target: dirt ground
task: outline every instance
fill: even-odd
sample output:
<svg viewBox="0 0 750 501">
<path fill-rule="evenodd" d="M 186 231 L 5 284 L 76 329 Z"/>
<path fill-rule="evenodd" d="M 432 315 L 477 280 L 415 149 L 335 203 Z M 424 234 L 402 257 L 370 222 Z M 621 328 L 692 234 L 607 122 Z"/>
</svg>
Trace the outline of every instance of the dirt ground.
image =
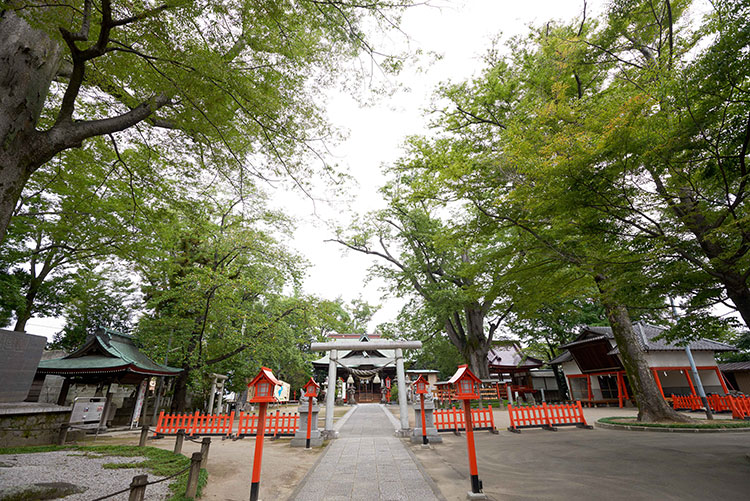
<svg viewBox="0 0 750 501">
<path fill-rule="evenodd" d="M 508 411 L 493 409 L 498 435 L 483 431 L 475 432 L 479 476 L 490 499 L 515 500 L 549 499 L 564 500 L 593 500 L 605 497 L 609 500 L 675 500 L 746 499 L 750 490 L 750 433 L 673 433 L 633 432 L 598 429 L 588 430 L 566 427 L 554 432 L 537 429 L 525 430 L 520 434 L 508 432 Z M 409 446 L 448 501 L 465 500 L 470 486 L 466 437 L 441 432 L 444 442 L 423 450 L 419 444 Z M 602 408 L 585 408 L 584 414 L 588 423 L 592 424 L 599 418 L 613 416 L 636 416 L 636 409 Z M 389 405 L 389 410 L 398 416 L 398 407 Z M 690 417 L 701 418 L 703 414 L 695 413 Z M 410 420 L 413 426 L 413 413 L 410 407 Z"/>
<path fill-rule="evenodd" d="M 207 468 L 209 474 L 208 483 L 203 492 L 201 499 L 211 501 L 234 501 L 245 500 L 249 498 L 255 442 L 255 438 L 247 437 L 239 440 L 223 439 L 219 437 L 212 437 Z M 290 437 L 274 440 L 266 438 L 264 445 L 260 487 L 260 498 L 267 501 L 287 499 L 293 492 L 297 485 L 315 463 L 325 447 L 314 448 L 308 451 L 303 448 L 290 448 Z M 137 445 L 139 437 L 138 431 L 99 436 L 94 443 L 93 438 L 86 439 L 87 444 L 120 444 Z M 159 439 L 149 439 L 147 445 L 169 450 L 174 448 L 174 437 L 166 437 Z M 182 452 L 187 457 L 200 450 L 200 444 L 185 439 Z M 352 407 L 341 406 L 334 409 L 334 414 L 336 421 Z M 325 409 L 321 407 L 319 426 L 322 430 L 324 423 Z M 297 408 L 295 407 L 280 410 L 285 413 Z"/>
</svg>

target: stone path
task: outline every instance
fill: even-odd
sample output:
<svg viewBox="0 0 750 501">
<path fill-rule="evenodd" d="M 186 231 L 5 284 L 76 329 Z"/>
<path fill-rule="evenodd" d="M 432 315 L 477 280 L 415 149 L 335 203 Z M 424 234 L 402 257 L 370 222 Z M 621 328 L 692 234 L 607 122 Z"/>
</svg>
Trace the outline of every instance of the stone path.
<svg viewBox="0 0 750 501">
<path fill-rule="evenodd" d="M 438 500 L 430 485 L 400 439 L 395 437 L 393 425 L 384 413 L 389 412 L 377 404 L 360 404 L 339 431 L 339 438 L 331 443 L 318 464 L 292 499 L 299 501 L 335 501 L 352 500 L 363 501 Z"/>
</svg>

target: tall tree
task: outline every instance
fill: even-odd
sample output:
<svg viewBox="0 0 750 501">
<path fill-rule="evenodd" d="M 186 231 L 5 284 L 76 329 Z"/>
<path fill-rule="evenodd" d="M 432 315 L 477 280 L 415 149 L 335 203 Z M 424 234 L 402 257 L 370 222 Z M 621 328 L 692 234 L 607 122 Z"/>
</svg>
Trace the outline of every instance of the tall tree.
<svg viewBox="0 0 750 501">
<path fill-rule="evenodd" d="M 77 147 L 89 138 L 129 131 L 121 141 L 147 145 L 153 142 L 172 145 L 175 150 L 194 152 L 198 164 L 211 155 L 232 159 L 242 176 L 284 174 L 301 183 L 306 169 L 296 160 L 327 132 L 315 92 L 336 79 L 345 62 L 363 52 L 378 60 L 385 71 L 398 67 L 369 44 L 363 27 L 371 21 L 389 29 L 398 23 L 398 13 L 408 2 L 375 1 L 364 3 L 319 0 L 185 1 L 148 4 L 126 0 L 74 0 L 64 3 L 5 0 L 0 5 L 0 128 L 0 242 L 22 191 L 31 174 L 61 151 Z"/>
<path fill-rule="evenodd" d="M 491 348 L 493 337 L 513 305 L 504 299 L 500 277 L 512 257 L 505 247 L 497 244 L 501 237 L 474 232 L 464 219 L 465 214 L 444 212 L 443 204 L 422 195 L 422 188 L 406 174 L 391 182 L 383 191 L 389 203 L 389 208 L 372 214 L 365 224 L 353 226 L 347 235 L 342 235 L 335 240 L 349 249 L 380 258 L 384 264 L 373 266 L 373 272 L 389 280 L 395 294 L 419 297 L 422 306 L 443 328 L 447 336 L 478 377 L 489 378 L 487 354 Z M 394 171 L 409 171 L 411 159 L 405 159 Z"/>
<path fill-rule="evenodd" d="M 285 296 L 284 288 L 297 288 L 300 275 L 299 258 L 288 252 L 270 233 L 275 227 L 277 231 L 287 225 L 285 218 L 264 209 L 262 203 L 244 204 L 237 200 L 225 200 L 206 191 L 203 201 L 168 209 L 153 230 L 155 234 L 145 243 L 135 267 L 142 276 L 147 312 L 140 320 L 136 331 L 139 338 L 157 358 L 168 355 L 170 363 L 184 369 L 176 379 L 173 407 L 181 411 L 185 408 L 189 383 L 197 383 L 199 374 L 241 355 L 251 355 L 265 343 L 271 343 L 278 327 L 292 314 L 303 306 L 301 300 Z"/>
</svg>

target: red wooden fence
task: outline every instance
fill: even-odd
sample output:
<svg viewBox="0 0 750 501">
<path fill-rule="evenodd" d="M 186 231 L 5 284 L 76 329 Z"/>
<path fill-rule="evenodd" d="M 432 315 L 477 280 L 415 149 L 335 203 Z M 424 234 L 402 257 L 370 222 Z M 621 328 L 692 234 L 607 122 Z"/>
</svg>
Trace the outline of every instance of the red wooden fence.
<svg viewBox="0 0 750 501">
<path fill-rule="evenodd" d="M 520 429 L 538 427 L 554 431 L 559 426 L 573 426 L 591 428 L 586 422 L 580 401 L 576 401 L 576 404 L 566 404 L 548 405 L 544 403 L 534 406 L 515 407 L 512 405 L 508 405 L 509 418 L 511 426 L 507 427 L 509 431 L 520 433 Z"/>
<path fill-rule="evenodd" d="M 461 431 L 466 430 L 464 410 L 453 407 L 448 409 L 435 409 L 433 413 L 435 426 L 438 432 L 449 431 Z M 474 430 L 487 430 L 496 431 L 491 405 L 484 409 L 472 409 L 472 426 Z"/>
<path fill-rule="evenodd" d="M 208 415 L 202 414 L 198 411 L 192 414 L 166 414 L 161 410 L 156 427 L 155 436 L 173 435 L 177 434 L 178 430 L 183 429 L 187 435 L 191 436 L 198 435 L 231 435 L 235 413 L 215 415 Z"/>
<path fill-rule="evenodd" d="M 732 417 L 736 419 L 746 419 L 750 418 L 750 398 L 744 397 L 737 397 L 729 395 L 717 395 L 708 395 L 707 399 L 712 411 L 717 412 L 732 412 Z M 703 404 L 699 396 L 693 395 L 672 395 L 672 402 L 675 410 L 681 410 L 698 411 L 703 409 Z"/>
<path fill-rule="evenodd" d="M 732 411 L 732 415 L 733 419 L 750 419 L 750 398 L 744 397 L 746 398 L 735 398 L 731 399 L 730 403 Z"/>
<path fill-rule="evenodd" d="M 674 410 L 685 410 L 696 411 L 702 409 L 703 407 L 700 397 L 693 395 L 672 395 L 672 401 Z"/>
<path fill-rule="evenodd" d="M 295 434 L 298 428 L 299 416 L 296 414 L 279 413 L 278 411 L 273 414 L 267 414 L 264 434 L 267 436 L 290 436 Z M 246 436 L 257 436 L 258 416 L 254 415 L 241 413 L 239 419 L 239 423 L 237 437 L 242 438 Z"/>
</svg>

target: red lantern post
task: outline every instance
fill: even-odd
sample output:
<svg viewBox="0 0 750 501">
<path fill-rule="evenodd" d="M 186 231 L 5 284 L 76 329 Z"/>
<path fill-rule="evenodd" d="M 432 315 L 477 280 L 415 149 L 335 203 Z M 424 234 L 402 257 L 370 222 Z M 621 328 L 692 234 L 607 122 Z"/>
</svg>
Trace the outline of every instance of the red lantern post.
<svg viewBox="0 0 750 501">
<path fill-rule="evenodd" d="M 304 388 L 305 392 L 305 396 L 308 397 L 308 412 L 307 419 L 306 442 L 306 449 L 310 449 L 311 443 L 311 428 L 312 414 L 313 398 L 317 396 L 320 385 L 311 377 L 309 381 L 305 384 Z"/>
<path fill-rule="evenodd" d="M 413 384 L 416 394 L 420 395 L 420 403 L 421 417 L 422 433 L 423 445 L 427 445 L 428 441 L 426 433 L 426 425 L 424 403 L 425 394 L 428 392 L 428 388 L 429 384 L 421 374 L 419 377 Z"/>
<path fill-rule="evenodd" d="M 249 400 L 253 403 L 259 403 L 259 410 L 252 475 L 251 480 L 251 484 L 250 501 L 257 501 L 258 499 L 265 427 L 265 421 L 267 405 L 275 400 L 274 393 L 274 387 L 281 383 L 275 377 L 270 369 L 265 367 L 261 367 L 260 371 L 256 377 L 249 383 L 248 387 L 252 387 L 254 391 L 253 397 Z"/>
<path fill-rule="evenodd" d="M 481 398 L 476 390 L 476 385 L 482 382 L 471 372 L 466 364 L 458 366 L 456 373 L 449 379 L 449 383 L 454 385 L 456 395 L 455 398 L 463 401 L 465 416 L 467 443 L 472 489 L 472 493 L 476 494 L 481 493 L 483 483 L 479 480 L 473 431 L 470 400 Z"/>
</svg>

